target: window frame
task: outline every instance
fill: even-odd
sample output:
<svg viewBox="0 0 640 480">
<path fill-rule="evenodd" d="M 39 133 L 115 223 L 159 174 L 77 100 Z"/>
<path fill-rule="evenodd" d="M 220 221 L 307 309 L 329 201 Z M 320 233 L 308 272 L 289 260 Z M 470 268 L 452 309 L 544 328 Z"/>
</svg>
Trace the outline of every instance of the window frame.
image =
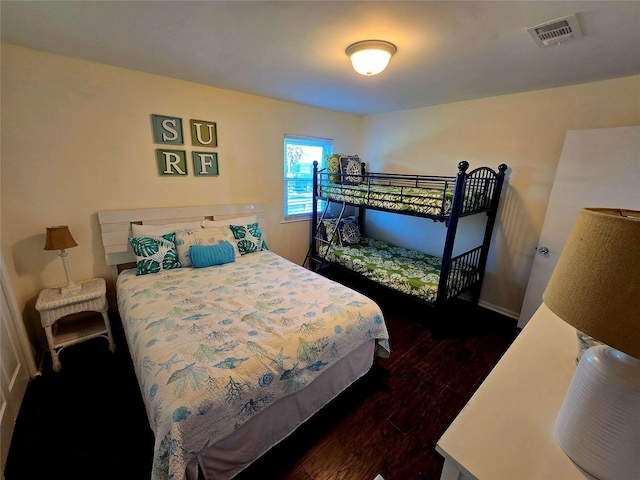
<svg viewBox="0 0 640 480">
<path fill-rule="evenodd" d="M 318 137 L 294 135 L 285 134 L 283 144 L 283 179 L 284 183 L 283 194 L 283 213 L 285 221 L 293 221 L 306 220 L 311 218 L 314 200 L 313 195 L 313 161 L 318 160 L 318 168 L 324 168 L 327 156 L 333 154 L 333 139 Z M 304 165 L 307 171 L 298 173 L 296 177 L 292 177 L 290 161 L 288 157 L 288 146 L 292 144 L 296 146 L 305 147 L 318 147 L 322 148 L 321 158 L 314 158 L 309 162 L 305 162 L 299 165 Z M 295 212 L 295 206 L 302 207 L 302 211 Z M 292 201 L 292 196 L 300 197 Z M 309 205 L 310 209 L 306 210 Z"/>
</svg>

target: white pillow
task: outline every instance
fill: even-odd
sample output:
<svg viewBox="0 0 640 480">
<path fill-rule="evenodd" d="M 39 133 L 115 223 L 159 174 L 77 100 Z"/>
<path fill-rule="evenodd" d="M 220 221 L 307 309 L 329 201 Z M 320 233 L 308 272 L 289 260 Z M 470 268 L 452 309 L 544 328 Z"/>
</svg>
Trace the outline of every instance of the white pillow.
<svg viewBox="0 0 640 480">
<path fill-rule="evenodd" d="M 238 248 L 237 243 L 231 230 L 228 226 L 223 227 L 216 227 L 204 229 L 200 227 L 197 231 L 192 229 L 178 230 L 176 233 L 175 242 L 178 259 L 183 267 L 191 267 L 192 263 L 190 258 L 189 251 L 191 245 L 199 245 L 203 246 L 210 245 L 215 245 L 225 241 L 230 242 L 234 248 L 237 257 L 241 256 Z"/>
<path fill-rule="evenodd" d="M 176 232 L 179 230 L 188 230 L 201 229 L 200 222 L 190 222 L 186 223 L 182 223 L 162 225 L 146 225 L 132 224 L 133 237 L 142 237 L 161 236 L 168 233 Z"/>
<path fill-rule="evenodd" d="M 246 216 L 226 219 L 224 220 L 204 220 L 201 224 L 202 228 L 223 227 L 228 227 L 232 224 L 236 225 L 239 224 L 249 224 L 257 222 L 257 215 Z"/>
</svg>

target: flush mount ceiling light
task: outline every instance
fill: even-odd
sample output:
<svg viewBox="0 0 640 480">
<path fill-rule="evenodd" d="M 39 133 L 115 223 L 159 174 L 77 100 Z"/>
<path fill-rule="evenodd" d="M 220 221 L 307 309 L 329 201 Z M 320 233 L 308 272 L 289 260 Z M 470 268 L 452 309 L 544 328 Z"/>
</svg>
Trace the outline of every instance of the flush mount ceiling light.
<svg viewBox="0 0 640 480">
<path fill-rule="evenodd" d="M 369 76 L 375 75 L 383 71 L 387 66 L 392 55 L 396 53 L 397 49 L 395 45 L 389 42 L 380 40 L 366 40 L 351 44 L 346 50 L 346 53 L 350 59 L 355 70 L 362 75 Z"/>
</svg>

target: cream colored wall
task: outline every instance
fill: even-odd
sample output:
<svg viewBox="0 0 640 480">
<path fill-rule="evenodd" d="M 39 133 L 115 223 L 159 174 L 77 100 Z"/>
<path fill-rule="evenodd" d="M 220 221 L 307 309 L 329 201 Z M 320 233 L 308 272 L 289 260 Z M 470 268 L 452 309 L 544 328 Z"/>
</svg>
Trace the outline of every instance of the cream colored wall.
<svg viewBox="0 0 640 480">
<path fill-rule="evenodd" d="M 68 251 L 74 279 L 109 275 L 100 241 L 97 211 L 107 209 L 257 202 L 268 206 L 270 249 L 300 264 L 308 247 L 308 222 L 282 224 L 282 138 L 286 133 L 334 138 L 336 151 L 359 152 L 375 171 L 454 174 L 456 163 L 465 158 L 472 166 L 507 164 L 511 167 L 494 237 L 481 301 L 492 308 L 517 317 L 521 305 L 566 130 L 640 124 L 640 76 L 424 108 L 362 118 L 88 62 L 2 44 L 1 242 L 5 260 L 28 331 L 35 343 L 44 341 L 34 303 L 40 288 L 64 282 L 64 273 L 56 252 L 43 252 L 45 226 L 67 223 L 80 246 Z M 165 178 L 157 174 L 150 121 L 153 113 L 218 122 L 220 174 L 218 178 Z"/>
<path fill-rule="evenodd" d="M 360 144 L 358 117 L 98 64 L 3 44 L 1 62 L 2 139 L 1 222 L 2 248 L 28 330 L 34 343 L 43 342 L 43 334 L 34 305 L 40 288 L 66 282 L 58 253 L 43 250 L 45 227 L 67 223 L 79 246 L 68 251 L 71 271 L 75 280 L 108 275 L 97 217 L 98 210 L 261 202 L 268 208 L 269 245 L 272 250 L 297 263 L 302 261 L 308 247 L 308 222 L 282 224 L 283 179 L 282 156 L 284 134 L 296 134 L 333 138 L 336 151 L 357 151 Z M 180 117 L 187 126 L 190 118 L 217 122 L 220 177 L 160 177 L 157 171 L 150 117 L 153 113 Z M 185 146 L 188 155 L 192 149 L 187 139 Z"/>
<path fill-rule="evenodd" d="M 490 98 L 366 117 L 363 123 L 363 140 L 362 157 L 375 171 L 453 175 L 460 160 L 468 160 L 472 168 L 483 165 L 496 167 L 503 162 L 509 166 L 507 187 L 503 195 L 489 259 L 481 300 L 483 304 L 516 317 L 520 310 L 565 135 L 568 130 L 636 125 L 640 124 L 640 76 Z M 616 161 L 608 157 L 603 162 Z"/>
</svg>

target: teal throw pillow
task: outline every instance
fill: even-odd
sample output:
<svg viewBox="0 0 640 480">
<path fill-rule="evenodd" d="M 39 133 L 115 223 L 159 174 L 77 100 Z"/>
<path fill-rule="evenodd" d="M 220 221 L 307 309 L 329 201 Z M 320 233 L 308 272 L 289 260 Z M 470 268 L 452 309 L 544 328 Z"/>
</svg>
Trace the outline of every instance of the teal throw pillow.
<svg viewBox="0 0 640 480">
<path fill-rule="evenodd" d="M 220 243 L 211 245 L 191 245 L 189 248 L 189 254 L 193 268 L 200 268 L 230 263 L 235 261 L 235 250 L 232 244 L 228 241 L 224 241 Z"/>
<path fill-rule="evenodd" d="M 246 225 L 230 225 L 230 228 L 236 241 L 240 254 L 242 255 L 268 249 L 264 241 L 263 234 L 257 222 Z"/>
<path fill-rule="evenodd" d="M 177 268 L 182 266 L 178 259 L 175 243 L 175 233 L 169 233 L 161 236 L 149 237 L 139 237 L 129 238 L 129 242 L 133 249 L 136 256 L 136 275 L 142 275 Z"/>
<path fill-rule="evenodd" d="M 234 247 L 235 245 L 235 239 L 229 227 L 224 227 L 202 228 L 198 230 L 185 230 L 177 231 L 175 242 L 179 260 L 183 267 L 188 267 L 192 266 L 192 262 L 190 258 L 190 247 L 194 245 L 202 246 L 213 245 L 226 241 L 230 242 Z M 237 255 L 239 255 L 239 251 L 235 246 Z"/>
</svg>

